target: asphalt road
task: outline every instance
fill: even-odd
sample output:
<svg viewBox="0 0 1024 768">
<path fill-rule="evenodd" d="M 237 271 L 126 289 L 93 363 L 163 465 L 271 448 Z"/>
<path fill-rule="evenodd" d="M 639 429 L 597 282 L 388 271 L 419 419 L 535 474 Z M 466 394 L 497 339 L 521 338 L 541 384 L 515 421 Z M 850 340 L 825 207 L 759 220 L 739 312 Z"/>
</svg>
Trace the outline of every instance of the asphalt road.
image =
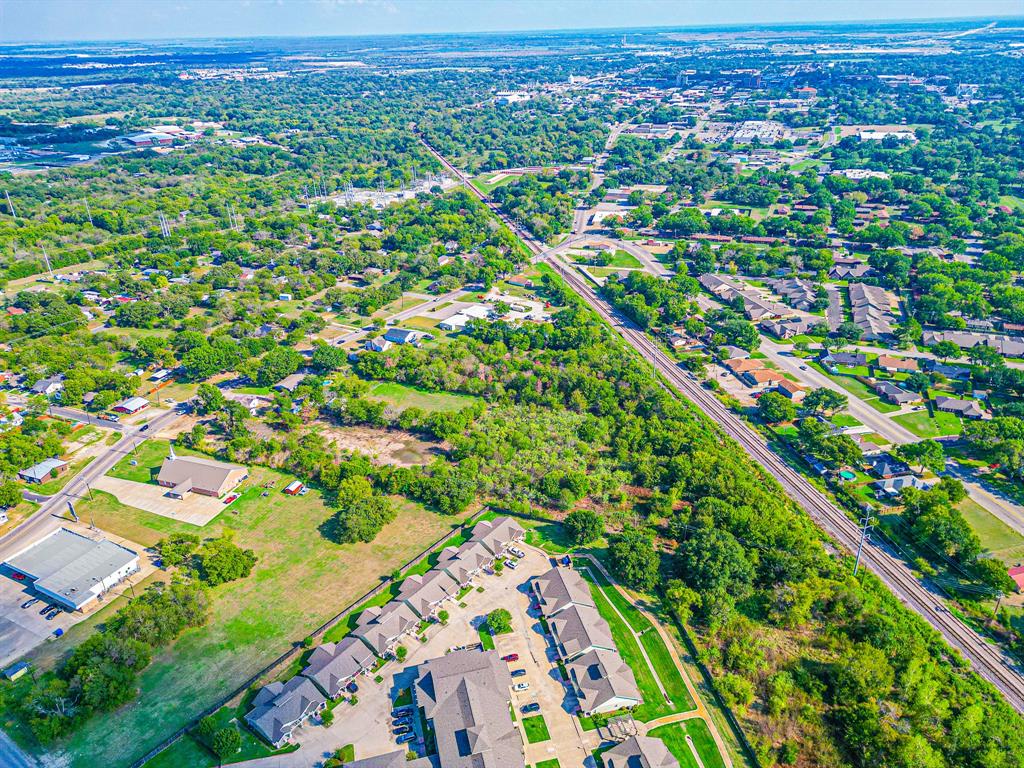
<svg viewBox="0 0 1024 768">
<path fill-rule="evenodd" d="M 861 535 L 857 524 L 803 476 L 790 467 L 770 449 L 762 437 L 727 409 L 690 374 L 682 371 L 647 335 L 616 314 L 596 294 L 588 283 L 571 268 L 563 264 L 556 254 L 565 244 L 549 250 L 503 216 L 494 203 L 469 184 L 463 173 L 423 141 L 425 147 L 500 217 L 519 234 L 538 260 L 544 260 L 563 277 L 568 285 L 664 376 L 670 386 L 704 412 L 724 434 L 732 438 L 759 464 L 778 481 L 788 495 L 828 534 L 851 552 L 856 550 Z M 950 612 L 941 593 L 929 583 L 919 581 L 907 565 L 886 546 L 869 541 L 863 547 L 862 564 L 877 575 L 905 606 L 916 612 L 967 658 L 977 673 L 995 686 L 1015 709 L 1024 713 L 1024 678 L 1017 662 L 1000 648 L 989 643 Z"/>
<path fill-rule="evenodd" d="M 145 432 L 140 431 L 143 425 L 123 428 L 125 438 L 110 447 L 91 462 L 57 494 L 47 498 L 33 515 L 25 520 L 16 528 L 0 538 L 0 560 L 7 559 L 59 527 L 68 516 L 68 502 L 75 502 L 88 496 L 90 484 L 108 471 L 122 458 L 162 428 L 181 416 L 182 410 L 172 409 L 161 414 L 148 422 L 150 428 Z"/>
</svg>

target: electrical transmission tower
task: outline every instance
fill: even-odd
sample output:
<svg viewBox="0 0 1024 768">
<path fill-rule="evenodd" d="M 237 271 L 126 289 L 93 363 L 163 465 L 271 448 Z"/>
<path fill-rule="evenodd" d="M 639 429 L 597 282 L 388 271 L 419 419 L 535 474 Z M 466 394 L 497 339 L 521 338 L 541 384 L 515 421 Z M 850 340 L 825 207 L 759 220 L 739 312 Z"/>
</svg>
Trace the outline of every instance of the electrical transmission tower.
<svg viewBox="0 0 1024 768">
<path fill-rule="evenodd" d="M 858 572 L 864 545 L 867 543 L 870 531 L 874 526 L 870 514 L 866 514 L 860 521 L 861 525 L 861 535 L 857 551 L 853 575 L 856 576 Z"/>
<path fill-rule="evenodd" d="M 5 195 L 6 201 L 10 210 L 12 217 L 17 218 L 17 215 L 14 207 L 9 195 L 9 193 L 6 189 L 4 193 Z"/>
<path fill-rule="evenodd" d="M 170 237 L 170 230 L 169 225 L 165 216 L 163 212 L 159 210 L 158 214 L 160 226 L 160 229 L 162 237 L 166 238 Z"/>
</svg>

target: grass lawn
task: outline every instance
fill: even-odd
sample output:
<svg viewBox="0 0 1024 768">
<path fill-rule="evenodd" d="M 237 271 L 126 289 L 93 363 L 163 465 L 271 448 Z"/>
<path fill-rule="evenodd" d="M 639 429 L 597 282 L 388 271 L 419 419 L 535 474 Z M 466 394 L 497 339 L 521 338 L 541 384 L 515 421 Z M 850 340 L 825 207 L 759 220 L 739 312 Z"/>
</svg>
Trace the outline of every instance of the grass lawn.
<svg viewBox="0 0 1024 768">
<path fill-rule="evenodd" d="M 401 563 L 444 534 L 457 520 L 432 514 L 418 505 L 401 500 L 396 520 L 384 528 L 372 544 L 338 545 L 326 540 L 317 528 L 333 514 L 316 491 L 284 501 L 278 493 L 263 498 L 261 484 L 271 479 L 278 488 L 292 477 L 268 469 L 254 468 L 241 498 L 203 530 L 206 536 L 216 536 L 226 527 L 234 528 L 238 545 L 254 549 L 259 559 L 250 577 L 214 588 L 209 622 L 205 626 L 185 633 L 169 648 L 159 653 L 139 677 L 140 697 L 115 712 L 90 719 L 68 742 L 57 746 L 66 752 L 70 768 L 123 765 L 150 749 L 202 709 L 211 705 L 264 665 L 358 597 Z M 191 526 L 119 504 L 110 494 L 96 493 L 96 501 L 80 503 L 79 514 L 92 514 L 99 528 L 149 547 L 167 533 L 195 531 Z M 73 633 L 74 641 L 58 641 L 44 645 L 54 657 L 89 635 Z M 297 585 L 301 583 L 303 594 L 318 595 L 318 600 L 295 599 Z M 109 616 L 111 605 L 94 614 L 96 623 Z"/>
<path fill-rule="evenodd" d="M 382 307 L 371 315 L 371 317 L 382 318 L 386 318 L 397 313 L 426 303 L 428 299 L 403 295 L 402 297 Z"/>
<path fill-rule="evenodd" d="M 725 768 L 724 761 L 705 721 L 699 717 L 689 720 L 662 726 L 651 730 L 648 735 L 662 740 L 683 768 L 699 768 L 692 751 L 686 740 L 688 734 L 705 768 Z"/>
<path fill-rule="evenodd" d="M 960 434 L 962 427 L 960 419 L 953 414 L 936 411 L 934 418 L 925 410 L 921 411 L 898 415 L 892 417 L 893 421 L 906 428 L 921 438 L 930 438 Z"/>
<path fill-rule="evenodd" d="M 560 764 L 557 758 L 553 759 L 542 761 L 536 764 L 535 768 L 560 768 Z"/>
<path fill-rule="evenodd" d="M 838 413 L 831 417 L 830 421 L 838 427 L 845 428 L 862 426 L 862 423 L 854 417 L 845 413 Z"/>
<path fill-rule="evenodd" d="M 234 763 L 291 752 L 298 748 L 298 745 L 290 745 L 275 751 L 244 725 L 243 717 L 248 704 L 236 708 L 224 707 L 213 715 L 221 729 L 234 723 L 241 735 L 241 746 L 239 751 L 224 764 Z M 176 742 L 170 747 L 145 764 L 147 768 L 177 768 L 182 765 L 191 768 L 212 768 L 221 764 L 215 756 L 190 733 Z"/>
<path fill-rule="evenodd" d="M 850 376 L 833 375 L 824 370 L 816 363 L 810 364 L 853 395 L 864 401 L 870 406 L 882 413 L 889 413 L 900 410 L 899 406 L 888 403 L 878 397 L 875 392 L 858 380 Z"/>
<path fill-rule="evenodd" d="M 532 521 L 519 520 L 526 530 L 525 540 L 527 544 L 540 548 L 549 553 L 560 554 L 571 552 L 575 547 L 563 526 L 557 523 L 542 523 L 531 525 Z"/>
<path fill-rule="evenodd" d="M 640 640 L 658 676 L 673 702 L 676 712 L 695 710 L 696 705 L 692 698 L 667 646 L 661 636 L 654 628 L 650 620 L 633 605 L 628 598 L 612 586 L 597 569 L 586 569 L 600 587 L 601 591 L 626 619 L 630 627 L 640 635 Z"/>
<path fill-rule="evenodd" d="M 252 386 L 244 386 L 240 387 L 234 388 L 234 392 L 242 394 L 257 395 L 268 396 L 272 395 L 272 390 L 270 387 Z"/>
<path fill-rule="evenodd" d="M 621 268 L 639 268 L 642 266 L 638 259 L 625 250 L 617 249 L 609 262 L 606 266 Z"/>
<path fill-rule="evenodd" d="M 478 399 L 470 396 L 439 392 L 430 392 L 391 382 L 381 382 L 374 385 L 367 394 L 370 399 L 382 400 L 395 407 L 403 410 L 412 407 L 416 407 L 428 412 L 453 412 L 472 405 Z"/>
<path fill-rule="evenodd" d="M 150 483 L 158 472 L 163 462 L 169 454 L 169 442 L 165 440 L 147 440 L 137 447 L 135 451 L 128 451 L 114 466 L 107 474 L 113 477 L 144 483 Z M 175 450 L 179 455 L 204 456 L 200 453 L 176 446 Z"/>
<path fill-rule="evenodd" d="M 485 621 L 483 622 L 477 627 L 477 630 L 482 646 L 484 650 L 493 650 L 495 646 L 494 640 Z"/>
<path fill-rule="evenodd" d="M 971 499 L 967 497 L 956 506 L 979 538 L 983 547 L 999 557 L 1001 552 L 1009 550 L 1015 553 L 1024 545 L 1024 537 Z"/>
<path fill-rule="evenodd" d="M 633 634 L 615 611 L 604 592 L 594 581 L 594 576 L 588 568 L 582 572 L 591 583 L 591 591 L 600 614 L 608 623 L 615 643 L 623 659 L 632 670 L 644 702 L 634 712 L 634 718 L 640 721 L 648 721 L 674 712 L 675 708 L 666 703 L 651 669 L 647 663 Z"/>
<path fill-rule="evenodd" d="M 524 728 L 527 739 L 530 744 L 546 741 L 550 739 L 550 735 L 545 721 L 542 714 L 522 719 L 522 724 Z"/>
</svg>

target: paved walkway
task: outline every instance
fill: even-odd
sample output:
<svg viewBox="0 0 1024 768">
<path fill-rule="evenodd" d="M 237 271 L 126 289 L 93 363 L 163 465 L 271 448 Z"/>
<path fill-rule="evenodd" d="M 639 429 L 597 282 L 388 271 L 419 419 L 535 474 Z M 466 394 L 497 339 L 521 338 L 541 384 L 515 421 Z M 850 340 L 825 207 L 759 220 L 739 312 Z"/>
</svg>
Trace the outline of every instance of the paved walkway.
<svg viewBox="0 0 1024 768">
<path fill-rule="evenodd" d="M 705 721 L 727 768 L 734 768 L 731 755 L 722 737 L 703 700 L 698 693 L 689 676 L 682 662 L 675 642 L 662 625 L 659 619 L 631 597 L 596 558 L 586 554 L 574 555 L 574 558 L 584 557 L 602 573 L 611 585 L 633 605 L 651 624 L 659 634 L 668 650 L 696 708 L 687 712 L 670 715 L 643 724 L 644 733 L 657 726 L 699 717 Z M 655 667 L 648 662 L 653 672 Z"/>
</svg>

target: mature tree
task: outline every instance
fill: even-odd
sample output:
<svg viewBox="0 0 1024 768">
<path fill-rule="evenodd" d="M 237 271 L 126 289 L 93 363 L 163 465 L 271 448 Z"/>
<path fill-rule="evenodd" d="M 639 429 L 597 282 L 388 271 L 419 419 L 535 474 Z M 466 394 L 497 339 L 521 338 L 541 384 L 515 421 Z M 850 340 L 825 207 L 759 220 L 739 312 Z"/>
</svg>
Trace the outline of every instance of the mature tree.
<svg viewBox="0 0 1024 768">
<path fill-rule="evenodd" d="M 768 392 L 758 397 L 757 406 L 758 417 L 767 423 L 774 424 L 793 420 L 796 415 L 796 406 L 791 400 L 780 393 L 774 392 Z"/>
<path fill-rule="evenodd" d="M 919 442 L 900 445 L 894 450 L 894 454 L 902 460 L 913 466 L 925 467 L 936 473 L 941 472 L 945 467 L 945 454 L 941 444 L 933 440 L 924 440 Z"/>
<path fill-rule="evenodd" d="M 497 635 L 506 634 L 512 632 L 512 618 L 511 614 L 507 609 L 501 608 L 496 608 L 487 614 L 486 623 L 492 634 Z"/>
<path fill-rule="evenodd" d="M 604 534 L 604 519 L 599 513 L 588 509 L 579 509 L 571 512 L 564 518 L 564 524 L 573 542 L 578 546 L 583 546 L 599 539 Z"/>
<path fill-rule="evenodd" d="M 241 744 L 241 736 L 237 728 L 233 725 L 229 725 L 218 730 L 213 736 L 211 743 L 211 749 L 216 756 L 221 760 L 225 760 L 234 755 L 240 750 Z"/>
<path fill-rule="evenodd" d="M 654 537 L 650 532 L 627 526 L 620 534 L 612 538 L 609 548 L 612 568 L 617 577 L 628 586 L 642 590 L 649 591 L 657 584 L 659 573 L 660 557 L 654 546 Z"/>
<path fill-rule="evenodd" d="M 960 347 L 951 341 L 939 341 L 931 347 L 931 352 L 941 359 L 944 360 L 960 356 L 961 352 Z"/>
<path fill-rule="evenodd" d="M 191 557 L 200 544 L 200 537 L 185 533 L 179 533 L 158 541 L 155 548 L 159 554 L 164 567 L 172 567 L 181 564 Z"/>
<path fill-rule="evenodd" d="M 198 567 L 201 578 L 212 586 L 248 576 L 258 559 L 252 550 L 238 547 L 233 541 L 230 532 L 225 532 L 221 537 L 206 541 L 196 554 Z"/>
<path fill-rule="evenodd" d="M 22 487 L 17 483 L 13 481 L 8 481 L 0 485 L 0 508 L 8 508 L 16 506 L 22 501 Z"/>
<path fill-rule="evenodd" d="M 729 531 L 711 527 L 700 527 L 677 549 L 677 571 L 681 579 L 698 592 L 709 592 L 723 590 L 736 597 L 745 596 L 750 590 L 754 575 L 754 571 L 742 546 Z"/>
<path fill-rule="evenodd" d="M 831 414 L 845 408 L 848 403 L 848 396 L 844 394 L 825 387 L 811 389 L 806 395 L 801 406 L 813 413 Z"/>
</svg>

